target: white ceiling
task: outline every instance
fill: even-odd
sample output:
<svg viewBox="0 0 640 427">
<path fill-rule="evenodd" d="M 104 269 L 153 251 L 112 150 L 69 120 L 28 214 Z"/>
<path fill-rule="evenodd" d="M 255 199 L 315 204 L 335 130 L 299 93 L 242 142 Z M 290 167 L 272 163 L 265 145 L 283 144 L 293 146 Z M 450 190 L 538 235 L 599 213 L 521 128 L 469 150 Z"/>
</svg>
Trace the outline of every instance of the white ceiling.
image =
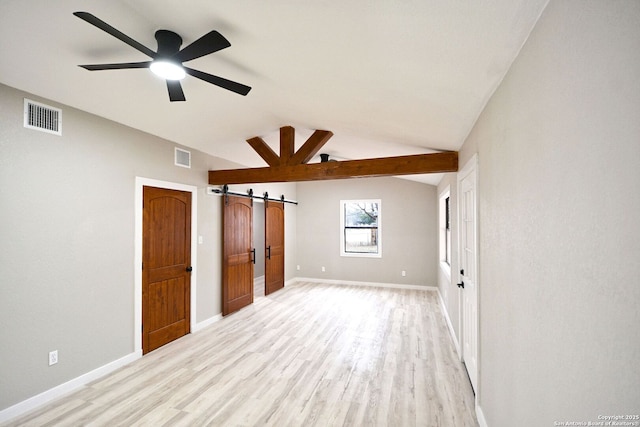
<svg viewBox="0 0 640 427">
<path fill-rule="evenodd" d="M 66 104 L 193 148 L 251 167 L 267 166 L 245 141 L 260 135 L 278 152 L 279 128 L 287 124 L 295 127 L 298 148 L 315 129 L 330 130 L 335 134 L 322 151 L 344 160 L 426 153 L 435 150 L 458 150 L 487 102 L 525 42 L 548 0 L 348 0 L 342 1 L 244 0 L 193 0 L 182 2 L 163 0 L 96 1 L 78 0 L 1 0 L 0 5 L 0 82 Z M 187 66 L 252 86 L 246 98 L 188 76 L 182 83 L 187 102 L 169 102 L 165 83 L 145 69 L 88 72 L 76 66 L 80 64 L 145 61 L 150 58 L 104 32 L 72 15 L 73 11 L 88 11 L 151 49 L 156 51 L 155 30 L 168 29 L 181 34 L 185 46 L 211 30 L 219 30 L 231 43 L 231 47 L 191 62 Z M 412 178 L 437 185 L 440 174 Z"/>
</svg>

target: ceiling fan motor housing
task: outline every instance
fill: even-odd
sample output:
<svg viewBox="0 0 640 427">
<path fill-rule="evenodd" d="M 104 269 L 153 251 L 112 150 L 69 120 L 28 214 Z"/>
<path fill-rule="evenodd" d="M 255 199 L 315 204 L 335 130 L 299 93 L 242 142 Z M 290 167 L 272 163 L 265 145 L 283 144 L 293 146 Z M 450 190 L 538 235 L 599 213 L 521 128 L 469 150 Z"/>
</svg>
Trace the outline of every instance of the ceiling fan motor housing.
<svg viewBox="0 0 640 427">
<path fill-rule="evenodd" d="M 173 56 L 178 53 L 182 44 L 182 39 L 177 33 L 167 30 L 159 30 L 155 32 L 155 37 L 158 43 L 157 58 L 169 58 Z"/>
</svg>

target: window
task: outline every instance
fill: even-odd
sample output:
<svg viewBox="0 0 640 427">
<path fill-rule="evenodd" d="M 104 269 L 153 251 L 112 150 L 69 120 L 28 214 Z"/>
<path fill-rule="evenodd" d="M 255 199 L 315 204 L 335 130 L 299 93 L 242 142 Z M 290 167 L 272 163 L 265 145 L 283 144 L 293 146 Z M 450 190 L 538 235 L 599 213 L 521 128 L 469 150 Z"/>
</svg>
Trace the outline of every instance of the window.
<svg viewBox="0 0 640 427">
<path fill-rule="evenodd" d="M 452 250 L 451 246 L 451 229 L 452 223 L 450 191 L 449 186 L 439 195 L 439 253 L 440 260 L 444 269 L 449 270 L 451 263 L 451 254 Z"/>
<path fill-rule="evenodd" d="M 381 202 L 378 198 L 373 200 L 342 200 L 340 204 L 341 242 L 341 256 L 366 257 L 381 257 Z"/>
<path fill-rule="evenodd" d="M 445 212 L 446 210 L 445 219 L 446 224 L 445 227 L 445 262 L 450 265 L 451 263 L 451 239 L 450 216 L 450 197 L 445 197 Z"/>
</svg>

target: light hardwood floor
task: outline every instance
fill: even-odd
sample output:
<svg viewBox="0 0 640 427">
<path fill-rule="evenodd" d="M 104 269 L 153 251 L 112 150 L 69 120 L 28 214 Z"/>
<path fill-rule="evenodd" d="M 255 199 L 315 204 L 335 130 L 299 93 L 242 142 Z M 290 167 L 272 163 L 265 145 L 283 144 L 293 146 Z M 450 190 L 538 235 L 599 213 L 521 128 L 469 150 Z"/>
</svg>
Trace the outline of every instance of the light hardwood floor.
<svg viewBox="0 0 640 427">
<path fill-rule="evenodd" d="M 257 298 L 254 304 L 200 331 L 173 342 L 66 397 L 13 421 L 10 425 L 47 426 L 252 426 L 256 425 L 285 426 L 477 426 L 473 408 L 473 396 L 464 368 L 457 359 L 435 292 L 350 286 L 297 283 L 266 297 Z"/>
</svg>

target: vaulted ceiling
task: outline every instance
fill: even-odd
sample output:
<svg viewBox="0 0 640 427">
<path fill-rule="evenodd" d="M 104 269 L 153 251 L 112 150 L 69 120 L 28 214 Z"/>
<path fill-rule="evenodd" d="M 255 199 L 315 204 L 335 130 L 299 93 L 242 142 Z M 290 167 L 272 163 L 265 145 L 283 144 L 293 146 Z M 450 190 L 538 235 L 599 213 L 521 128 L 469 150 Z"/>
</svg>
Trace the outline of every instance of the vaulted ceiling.
<svg viewBox="0 0 640 427">
<path fill-rule="evenodd" d="M 458 150 L 493 92 L 497 88 L 549 0 L 349 0 L 345 1 L 237 0 L 193 0 L 182 2 L 162 0 L 98 1 L 74 0 L 1 0 L 0 5 L 0 82 L 252 168 L 266 166 L 264 161 L 245 141 L 258 135 L 278 152 L 279 128 L 289 124 L 296 129 L 297 148 L 317 129 L 329 130 L 335 135 L 322 149 L 336 159 L 356 159 L 421 154 L 441 150 Z M 184 47 L 211 30 L 217 30 L 230 41 L 231 47 L 187 63 L 190 67 L 252 86 L 246 98 L 188 76 L 182 83 L 187 102 L 169 102 L 165 83 L 145 69 L 88 72 L 76 65 L 83 64 L 145 61 L 145 55 L 72 15 L 76 11 L 87 11 L 155 51 L 154 31 L 167 28 L 181 35 Z M 441 176 L 427 175 L 413 178 L 435 185 Z"/>
</svg>

